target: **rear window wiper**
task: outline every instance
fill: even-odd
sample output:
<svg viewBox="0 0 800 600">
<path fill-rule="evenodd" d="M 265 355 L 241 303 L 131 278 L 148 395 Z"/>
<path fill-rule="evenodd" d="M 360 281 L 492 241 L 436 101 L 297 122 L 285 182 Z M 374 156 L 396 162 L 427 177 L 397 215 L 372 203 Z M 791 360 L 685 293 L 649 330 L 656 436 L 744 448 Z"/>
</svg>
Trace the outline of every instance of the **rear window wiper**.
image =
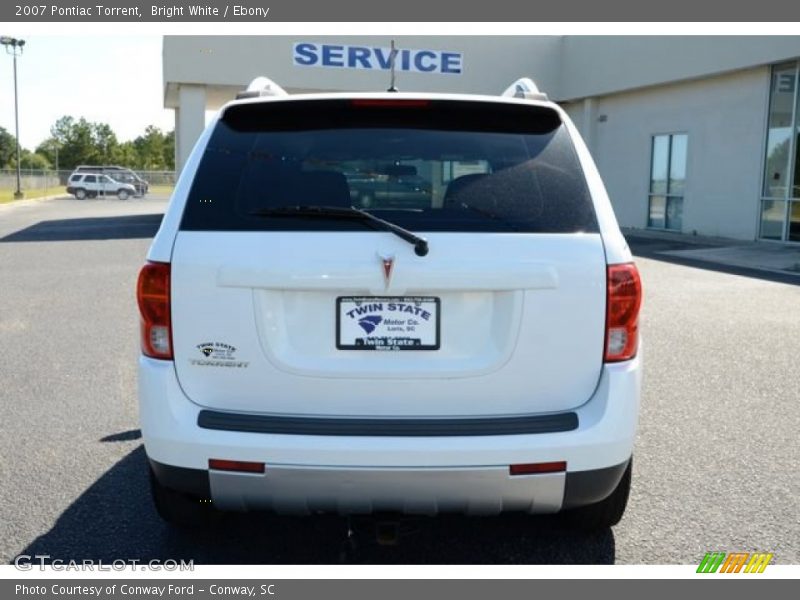
<svg viewBox="0 0 800 600">
<path fill-rule="evenodd" d="M 263 217 L 283 217 L 334 218 L 360 220 L 369 226 L 381 230 L 391 232 L 414 246 L 415 253 L 419 256 L 426 256 L 429 250 L 427 240 L 404 228 L 355 207 L 326 206 L 322 205 L 297 205 L 293 206 L 268 207 L 251 211 L 249 215 Z"/>
</svg>

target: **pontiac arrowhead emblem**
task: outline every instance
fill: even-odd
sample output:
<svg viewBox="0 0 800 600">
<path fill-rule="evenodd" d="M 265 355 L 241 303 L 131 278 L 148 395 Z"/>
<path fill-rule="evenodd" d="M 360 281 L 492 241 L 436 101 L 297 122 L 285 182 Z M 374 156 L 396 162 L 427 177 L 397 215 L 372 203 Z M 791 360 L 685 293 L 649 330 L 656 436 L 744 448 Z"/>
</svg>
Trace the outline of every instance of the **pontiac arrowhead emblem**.
<svg viewBox="0 0 800 600">
<path fill-rule="evenodd" d="M 384 277 L 385 285 L 387 289 L 390 284 L 391 278 L 393 271 L 395 257 L 392 255 L 379 255 L 382 265 Z"/>
</svg>

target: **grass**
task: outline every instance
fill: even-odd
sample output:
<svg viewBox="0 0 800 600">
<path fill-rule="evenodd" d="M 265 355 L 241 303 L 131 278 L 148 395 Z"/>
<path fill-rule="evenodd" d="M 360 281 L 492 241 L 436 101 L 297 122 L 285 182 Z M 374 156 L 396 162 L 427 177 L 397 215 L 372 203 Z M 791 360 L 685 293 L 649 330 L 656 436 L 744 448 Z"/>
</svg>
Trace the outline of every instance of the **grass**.
<svg viewBox="0 0 800 600">
<path fill-rule="evenodd" d="M 24 200 L 30 200 L 36 198 L 42 198 L 46 196 L 56 196 L 61 194 L 66 195 L 66 191 L 64 191 L 64 186 L 56 186 L 58 187 L 39 188 L 28 190 L 22 190 L 25 195 Z M 173 185 L 151 185 L 148 195 L 153 194 L 169 196 L 176 187 Z M 0 188 L 0 204 L 6 204 L 14 201 L 14 188 Z"/>
<path fill-rule="evenodd" d="M 150 185 L 149 188 L 148 194 L 170 195 L 174 189 L 174 185 Z"/>
<path fill-rule="evenodd" d="M 66 194 L 64 186 L 55 186 L 57 187 L 40 188 L 23 190 L 24 195 L 24 199 L 34 199 L 48 196 Z M 174 185 L 151 185 L 148 194 L 164 195 L 169 196 L 174 189 Z M 10 203 L 14 201 L 14 188 L 0 188 L 0 204 Z"/>
<path fill-rule="evenodd" d="M 62 185 L 57 187 L 39 188 L 27 190 L 23 190 L 24 195 L 24 199 L 32 199 L 61 194 L 66 194 Z M 14 188 L 2 188 L 0 191 L 0 204 L 14 201 Z"/>
</svg>

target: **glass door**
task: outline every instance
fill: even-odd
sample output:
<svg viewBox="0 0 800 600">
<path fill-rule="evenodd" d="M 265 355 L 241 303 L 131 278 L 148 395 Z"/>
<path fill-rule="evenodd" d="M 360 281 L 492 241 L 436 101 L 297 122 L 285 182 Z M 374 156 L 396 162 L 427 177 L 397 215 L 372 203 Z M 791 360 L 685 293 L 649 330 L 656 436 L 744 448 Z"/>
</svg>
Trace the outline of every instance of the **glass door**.
<svg viewBox="0 0 800 600">
<path fill-rule="evenodd" d="M 798 62 L 775 65 L 772 69 L 767 136 L 766 144 L 759 235 L 760 239 L 800 242 L 800 156 L 798 152 L 798 142 L 800 138 L 800 124 L 798 120 L 800 101 L 798 94 Z"/>
</svg>

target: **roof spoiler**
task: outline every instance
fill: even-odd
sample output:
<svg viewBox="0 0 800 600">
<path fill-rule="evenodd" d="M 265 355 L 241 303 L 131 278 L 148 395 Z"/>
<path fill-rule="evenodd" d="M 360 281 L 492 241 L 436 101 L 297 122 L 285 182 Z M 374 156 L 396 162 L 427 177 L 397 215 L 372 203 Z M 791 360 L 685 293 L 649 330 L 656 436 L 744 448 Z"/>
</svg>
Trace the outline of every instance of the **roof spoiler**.
<svg viewBox="0 0 800 600">
<path fill-rule="evenodd" d="M 502 94 L 503 97 L 521 98 L 522 99 L 546 101 L 548 100 L 547 94 L 540 91 L 534 82 L 529 78 L 525 77 L 517 80 L 508 87 Z"/>
<path fill-rule="evenodd" d="M 267 77 L 260 76 L 252 80 L 246 90 L 237 93 L 236 100 L 240 99 L 270 96 L 286 96 L 289 94 L 280 86 Z"/>
<path fill-rule="evenodd" d="M 240 99 L 270 96 L 287 96 L 288 94 L 283 88 L 267 77 L 260 76 L 252 80 L 246 90 L 237 93 L 236 100 Z M 525 77 L 517 80 L 508 87 L 502 94 L 503 97 L 521 98 L 522 99 L 548 101 L 547 95 L 539 90 L 535 83 L 529 78 Z"/>
</svg>

